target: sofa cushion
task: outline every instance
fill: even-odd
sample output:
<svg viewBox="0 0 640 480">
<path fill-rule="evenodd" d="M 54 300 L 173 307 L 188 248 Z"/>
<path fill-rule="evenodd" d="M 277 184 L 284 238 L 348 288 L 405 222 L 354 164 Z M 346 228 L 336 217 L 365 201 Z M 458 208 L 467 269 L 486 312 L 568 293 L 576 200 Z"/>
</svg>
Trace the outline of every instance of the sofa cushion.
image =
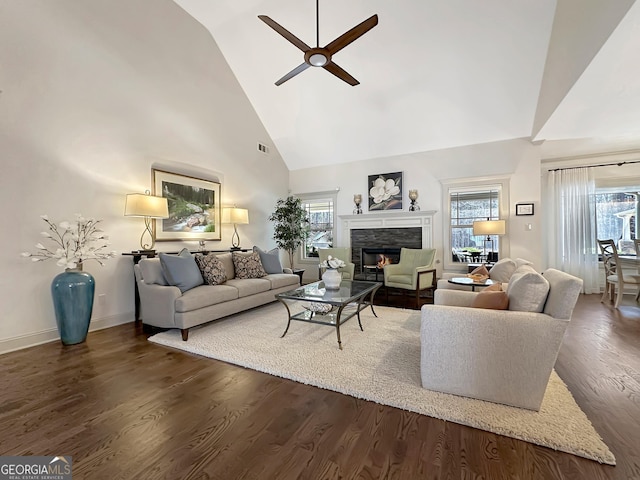
<svg viewBox="0 0 640 480">
<path fill-rule="evenodd" d="M 549 292 L 549 283 L 542 275 L 537 272 L 530 266 L 525 265 L 520 267 L 515 271 L 510 280 L 507 291 L 509 302 L 509 310 L 533 312 L 542 312 Z"/>
<path fill-rule="evenodd" d="M 144 258 L 139 261 L 139 266 L 145 285 L 154 284 L 166 286 L 169 284 L 164 276 L 159 258 Z"/>
<path fill-rule="evenodd" d="M 267 274 L 262 265 L 259 254 L 256 252 L 232 252 L 232 256 L 235 272 L 235 277 L 239 279 L 254 279 L 266 276 Z"/>
<path fill-rule="evenodd" d="M 235 279 L 229 280 L 224 284 L 233 287 L 237 289 L 239 298 L 260 293 L 265 292 L 271 289 L 271 283 L 268 279 L 264 278 L 240 279 L 236 277 Z"/>
<path fill-rule="evenodd" d="M 582 279 L 558 270 L 550 268 L 543 273 L 543 277 L 549 282 L 550 288 L 549 293 L 544 308 L 544 313 L 558 319 L 570 319 L 578 297 L 582 290 L 583 283 Z"/>
<path fill-rule="evenodd" d="M 186 292 L 181 296 L 175 300 L 175 306 L 176 312 L 181 313 L 187 312 L 236 299 L 239 297 L 238 289 L 225 285 L 201 285 Z"/>
<path fill-rule="evenodd" d="M 530 261 L 522 258 L 517 258 L 515 259 L 516 267 L 517 268 L 524 265 L 528 265 L 533 266 L 533 262 Z"/>
<path fill-rule="evenodd" d="M 271 289 L 277 289 L 282 287 L 289 286 L 293 289 L 300 285 L 300 279 L 298 275 L 294 274 L 289 274 L 281 273 L 279 274 L 270 274 L 262 278 L 269 280 L 271 284 Z"/>
<path fill-rule="evenodd" d="M 506 292 L 499 290 L 490 290 L 486 289 L 483 291 L 478 293 L 474 299 L 471 305 L 472 308 L 478 308 L 502 310 L 507 310 L 509 305 L 509 298 Z"/>
<path fill-rule="evenodd" d="M 258 253 L 263 267 L 267 274 L 279 274 L 283 272 L 283 268 L 280 259 L 279 254 L 279 250 L 275 248 L 269 251 L 264 251 L 258 247 L 254 245 L 253 251 Z"/>
<path fill-rule="evenodd" d="M 494 264 L 489 272 L 489 276 L 492 280 L 500 282 L 505 283 L 509 282 L 512 275 L 516 269 L 516 263 L 512 259 L 508 258 L 500 259 L 500 260 Z"/>
<path fill-rule="evenodd" d="M 160 262 L 162 267 L 163 273 L 168 283 L 178 287 L 183 293 L 191 289 L 204 283 L 202 276 L 194 258 L 185 247 L 178 255 L 171 255 L 163 252 L 159 253 Z"/>
<path fill-rule="evenodd" d="M 223 262 L 219 259 L 217 255 L 210 253 L 206 255 L 200 253 L 195 255 L 195 259 L 204 280 L 207 285 L 218 285 L 226 282 L 227 278 Z"/>
<path fill-rule="evenodd" d="M 232 253 L 228 252 L 227 253 L 217 254 L 218 258 L 220 259 L 224 266 L 225 273 L 228 280 L 235 278 L 235 273 L 234 264 L 232 258 Z"/>
</svg>

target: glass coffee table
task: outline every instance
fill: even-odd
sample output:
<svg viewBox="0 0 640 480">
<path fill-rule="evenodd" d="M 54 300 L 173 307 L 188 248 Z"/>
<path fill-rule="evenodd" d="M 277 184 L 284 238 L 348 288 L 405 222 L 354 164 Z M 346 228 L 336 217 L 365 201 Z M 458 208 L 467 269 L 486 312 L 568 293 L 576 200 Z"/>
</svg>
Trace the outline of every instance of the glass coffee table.
<svg viewBox="0 0 640 480">
<path fill-rule="evenodd" d="M 377 317 L 373 307 L 373 299 L 376 292 L 383 284 L 379 282 L 342 280 L 339 289 L 332 290 L 326 289 L 324 283 L 321 281 L 306 285 L 293 290 L 278 294 L 274 297 L 286 306 L 288 317 L 287 326 L 281 338 L 287 334 L 292 320 L 319 324 L 331 326 L 335 326 L 339 348 L 342 349 L 340 333 L 340 325 L 356 315 L 362 332 L 363 330 L 360 317 L 360 312 L 369 306 L 373 314 Z M 296 313 L 292 315 L 290 307 L 294 302 L 308 302 L 303 311 Z"/>
</svg>

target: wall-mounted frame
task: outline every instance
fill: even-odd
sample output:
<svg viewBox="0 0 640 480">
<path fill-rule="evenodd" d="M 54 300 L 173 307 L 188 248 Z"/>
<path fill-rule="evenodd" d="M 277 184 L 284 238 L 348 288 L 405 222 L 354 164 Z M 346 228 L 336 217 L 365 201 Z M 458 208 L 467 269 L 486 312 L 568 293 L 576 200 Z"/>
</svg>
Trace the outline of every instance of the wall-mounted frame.
<svg viewBox="0 0 640 480">
<path fill-rule="evenodd" d="M 369 211 L 384 210 L 393 210 L 397 209 L 402 210 L 403 187 L 403 172 L 390 173 L 371 175 L 368 176 L 369 202 Z"/>
<path fill-rule="evenodd" d="M 534 215 L 534 204 L 532 203 L 518 203 L 520 204 L 516 204 L 516 214 L 517 216 L 521 216 Z"/>
<path fill-rule="evenodd" d="M 169 213 L 169 218 L 155 221 L 154 235 L 156 241 L 201 240 L 221 240 L 221 183 L 192 177 L 160 170 L 152 169 L 154 194 L 168 199 Z"/>
</svg>

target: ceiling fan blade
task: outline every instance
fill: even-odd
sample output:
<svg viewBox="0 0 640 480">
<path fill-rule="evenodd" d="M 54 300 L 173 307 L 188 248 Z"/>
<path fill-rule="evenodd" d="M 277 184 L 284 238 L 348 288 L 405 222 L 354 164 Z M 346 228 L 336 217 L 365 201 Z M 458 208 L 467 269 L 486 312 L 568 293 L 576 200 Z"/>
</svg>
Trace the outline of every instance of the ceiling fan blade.
<svg viewBox="0 0 640 480">
<path fill-rule="evenodd" d="M 336 53 L 360 37 L 378 24 L 378 16 L 376 14 L 351 29 L 330 43 L 325 47 L 329 52 L 332 55 Z"/>
<path fill-rule="evenodd" d="M 276 22 L 269 17 L 264 15 L 259 15 L 258 18 L 268 25 L 291 43 L 297 47 L 304 52 L 311 50 L 309 46 L 293 34 Z"/>
<path fill-rule="evenodd" d="M 278 86 L 310 67 L 310 65 L 306 63 L 303 63 L 297 67 L 275 82 L 275 85 Z"/>
<path fill-rule="evenodd" d="M 323 69 L 325 69 L 350 85 L 355 86 L 359 84 L 360 82 L 348 73 L 343 69 L 333 62 L 329 62 L 328 64 L 324 65 Z"/>
</svg>

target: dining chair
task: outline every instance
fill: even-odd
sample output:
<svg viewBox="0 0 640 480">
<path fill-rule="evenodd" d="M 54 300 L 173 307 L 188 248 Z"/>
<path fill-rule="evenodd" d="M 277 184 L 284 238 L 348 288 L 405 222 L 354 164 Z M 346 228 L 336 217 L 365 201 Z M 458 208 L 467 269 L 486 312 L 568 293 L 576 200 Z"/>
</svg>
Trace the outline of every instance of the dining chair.
<svg viewBox="0 0 640 480">
<path fill-rule="evenodd" d="M 632 274 L 623 272 L 615 242 L 610 238 L 605 240 L 597 240 L 602 254 L 602 259 L 605 271 L 605 287 L 601 302 L 604 302 L 605 298 L 609 297 L 610 302 L 613 300 L 614 293 L 617 285 L 617 293 L 615 297 L 615 308 L 619 308 L 624 290 L 625 284 L 631 285 L 635 285 L 640 288 L 640 274 Z M 640 296 L 640 290 L 636 297 L 636 301 Z"/>
</svg>

